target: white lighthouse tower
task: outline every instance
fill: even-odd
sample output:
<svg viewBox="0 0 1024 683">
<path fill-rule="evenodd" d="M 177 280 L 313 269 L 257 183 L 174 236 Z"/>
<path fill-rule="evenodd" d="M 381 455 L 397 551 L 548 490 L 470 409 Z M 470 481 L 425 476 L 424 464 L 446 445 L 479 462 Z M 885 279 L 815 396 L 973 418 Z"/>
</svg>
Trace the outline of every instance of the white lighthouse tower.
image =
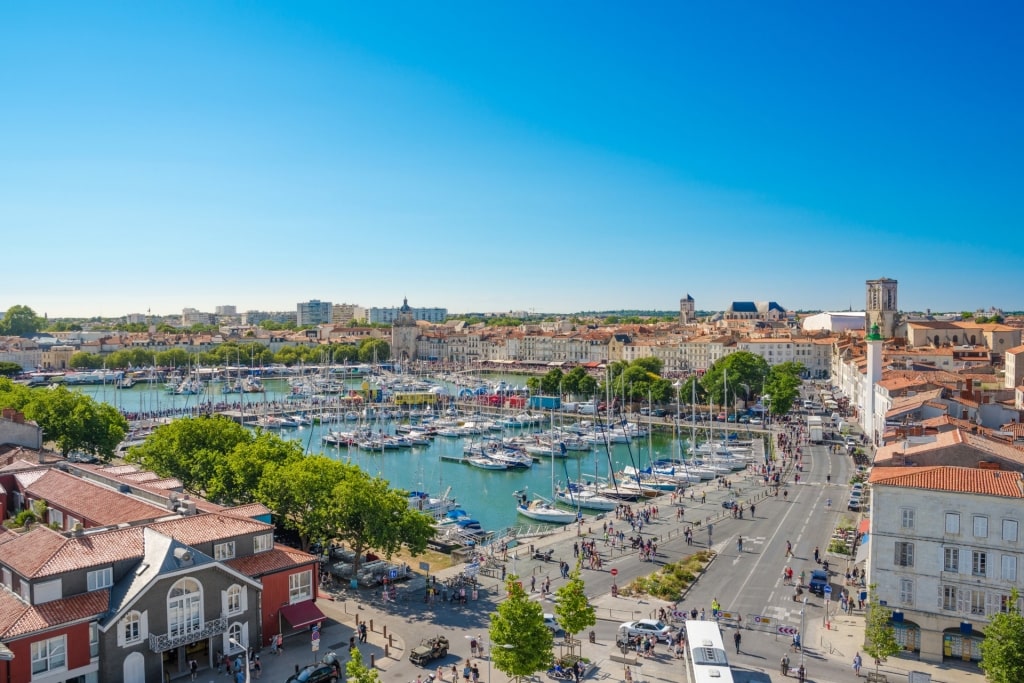
<svg viewBox="0 0 1024 683">
<path fill-rule="evenodd" d="M 880 422 L 875 415 L 875 386 L 882 378 L 882 346 L 883 342 L 878 323 L 871 326 L 870 332 L 865 339 L 867 343 L 867 358 L 866 375 L 864 385 L 864 394 L 862 404 L 864 412 L 862 420 L 862 426 L 866 434 L 873 444 L 877 445 L 876 437 L 884 425 L 884 415 Z"/>
</svg>

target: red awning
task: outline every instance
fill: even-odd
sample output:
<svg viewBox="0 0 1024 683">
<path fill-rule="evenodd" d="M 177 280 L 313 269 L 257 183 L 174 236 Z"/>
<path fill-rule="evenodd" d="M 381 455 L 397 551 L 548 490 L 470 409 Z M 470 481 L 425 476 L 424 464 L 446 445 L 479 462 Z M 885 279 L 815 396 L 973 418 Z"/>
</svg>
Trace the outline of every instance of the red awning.
<svg viewBox="0 0 1024 683">
<path fill-rule="evenodd" d="M 870 527 L 870 518 L 863 518 L 860 522 L 857 529 L 857 533 L 862 534 L 868 532 Z"/>
<path fill-rule="evenodd" d="M 322 611 L 318 608 L 312 600 L 302 602 L 282 607 L 280 611 L 285 620 L 295 629 L 303 628 L 315 623 L 325 621 L 326 617 Z"/>
</svg>

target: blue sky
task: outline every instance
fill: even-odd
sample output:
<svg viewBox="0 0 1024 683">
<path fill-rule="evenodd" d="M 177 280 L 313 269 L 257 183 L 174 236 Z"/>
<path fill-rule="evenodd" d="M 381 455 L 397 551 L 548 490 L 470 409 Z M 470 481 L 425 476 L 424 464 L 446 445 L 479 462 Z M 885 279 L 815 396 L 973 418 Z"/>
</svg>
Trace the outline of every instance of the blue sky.
<svg viewBox="0 0 1024 683">
<path fill-rule="evenodd" d="M 453 311 L 675 309 L 682 294 L 692 293 L 699 308 L 721 309 L 733 300 L 772 299 L 789 308 L 863 308 L 865 279 L 896 277 L 902 309 L 1024 308 L 1022 54 L 1015 39 L 1024 11 L 1018 3 L 697 3 L 523 2 L 255 3 L 97 3 L 0 4 L 0 251 L 4 272 L 0 309 L 23 303 L 51 316 L 174 313 L 185 307 L 285 310 L 312 298 L 371 306 L 441 306 Z"/>
</svg>

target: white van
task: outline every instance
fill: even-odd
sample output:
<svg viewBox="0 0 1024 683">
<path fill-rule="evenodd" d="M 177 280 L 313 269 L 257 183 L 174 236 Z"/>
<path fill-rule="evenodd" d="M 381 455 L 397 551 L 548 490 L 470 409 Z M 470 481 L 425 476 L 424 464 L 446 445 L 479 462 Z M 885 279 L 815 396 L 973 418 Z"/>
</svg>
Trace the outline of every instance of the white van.
<svg viewBox="0 0 1024 683">
<path fill-rule="evenodd" d="M 596 412 L 596 407 L 594 402 L 591 401 L 589 402 L 580 403 L 578 407 L 578 413 L 586 415 L 594 415 Z"/>
</svg>

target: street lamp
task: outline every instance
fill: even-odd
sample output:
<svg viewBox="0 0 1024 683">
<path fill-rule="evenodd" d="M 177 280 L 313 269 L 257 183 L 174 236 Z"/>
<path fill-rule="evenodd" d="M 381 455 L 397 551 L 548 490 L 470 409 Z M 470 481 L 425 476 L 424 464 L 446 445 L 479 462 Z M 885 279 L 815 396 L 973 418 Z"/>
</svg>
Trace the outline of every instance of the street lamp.
<svg viewBox="0 0 1024 683">
<path fill-rule="evenodd" d="M 804 661 L 804 638 L 806 618 L 807 602 L 807 597 L 803 597 L 803 607 L 800 613 L 801 617 L 800 662 L 800 667 L 803 667 Z"/>
<path fill-rule="evenodd" d="M 243 650 L 244 660 L 243 665 L 245 668 L 245 683 L 250 683 L 249 653 L 249 649 L 234 638 L 229 638 L 229 643 Z"/>
</svg>

